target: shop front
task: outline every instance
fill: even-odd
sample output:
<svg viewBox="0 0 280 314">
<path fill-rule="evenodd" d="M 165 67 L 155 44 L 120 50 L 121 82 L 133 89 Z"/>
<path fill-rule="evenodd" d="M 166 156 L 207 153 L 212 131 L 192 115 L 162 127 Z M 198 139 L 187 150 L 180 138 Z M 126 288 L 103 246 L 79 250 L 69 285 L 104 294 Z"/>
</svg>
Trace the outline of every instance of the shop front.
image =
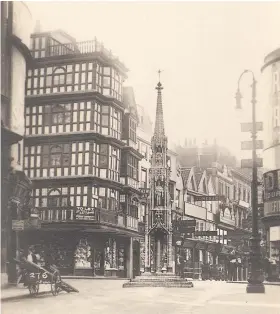
<svg viewBox="0 0 280 314">
<path fill-rule="evenodd" d="M 131 237 L 115 233 L 105 232 L 85 232 L 80 230 L 62 231 L 45 231 L 41 230 L 27 233 L 22 238 L 20 245 L 26 254 L 27 250 L 31 248 L 34 252 L 37 258 L 37 263 L 46 268 L 49 264 L 55 264 L 59 269 L 62 275 L 81 276 L 97 276 L 126 278 L 128 275 L 128 270 L 132 263 L 135 264 L 140 260 L 140 249 L 130 245 Z M 136 272 L 140 273 L 139 262 L 136 268 Z M 133 252 L 129 252 L 132 248 Z"/>
<path fill-rule="evenodd" d="M 202 268 L 207 266 L 210 269 L 212 266 L 217 264 L 217 256 L 219 253 L 220 247 L 221 246 L 217 243 L 196 239 L 185 239 L 181 251 L 181 255 L 183 256 L 185 265 L 184 272 L 186 277 L 196 279 L 200 279 L 202 272 Z"/>
</svg>

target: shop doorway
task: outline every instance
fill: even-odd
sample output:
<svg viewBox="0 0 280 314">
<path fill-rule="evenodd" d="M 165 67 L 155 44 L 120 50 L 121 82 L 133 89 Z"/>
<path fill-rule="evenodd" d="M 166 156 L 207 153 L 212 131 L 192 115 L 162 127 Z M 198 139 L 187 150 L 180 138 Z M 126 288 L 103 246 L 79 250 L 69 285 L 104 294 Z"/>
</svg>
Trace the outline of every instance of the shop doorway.
<svg viewBox="0 0 280 314">
<path fill-rule="evenodd" d="M 100 249 L 95 249 L 94 252 L 94 274 L 97 276 L 104 276 L 105 274 L 104 269 L 105 271 L 104 263 L 105 265 L 105 259 L 104 250 Z"/>
<path fill-rule="evenodd" d="M 141 275 L 140 274 L 140 243 L 138 241 L 134 241 L 133 244 L 133 277 Z"/>
</svg>

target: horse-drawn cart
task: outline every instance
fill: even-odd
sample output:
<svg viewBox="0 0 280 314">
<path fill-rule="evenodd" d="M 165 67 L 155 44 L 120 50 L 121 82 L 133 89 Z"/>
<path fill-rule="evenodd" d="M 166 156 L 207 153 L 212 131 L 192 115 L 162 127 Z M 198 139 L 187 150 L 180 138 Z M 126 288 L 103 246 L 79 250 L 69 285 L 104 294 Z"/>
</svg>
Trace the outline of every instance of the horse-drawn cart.
<svg viewBox="0 0 280 314">
<path fill-rule="evenodd" d="M 39 294 L 39 288 L 41 284 L 50 284 L 53 296 L 57 296 L 60 291 L 65 291 L 69 293 L 72 292 L 78 292 L 78 290 L 74 288 L 62 280 L 60 274 L 59 270 L 54 266 L 50 266 L 48 270 L 32 262 L 30 262 L 25 259 L 19 261 L 19 260 L 14 259 L 19 266 L 21 270 L 21 274 L 18 283 L 22 282 L 29 289 L 30 295 L 35 296 Z"/>
</svg>

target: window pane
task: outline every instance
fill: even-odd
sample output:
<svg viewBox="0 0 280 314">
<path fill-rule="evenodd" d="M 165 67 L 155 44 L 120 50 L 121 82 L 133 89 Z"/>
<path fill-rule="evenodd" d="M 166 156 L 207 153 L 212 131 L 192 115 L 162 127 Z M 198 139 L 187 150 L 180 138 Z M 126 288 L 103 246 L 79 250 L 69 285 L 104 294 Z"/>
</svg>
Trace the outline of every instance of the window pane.
<svg viewBox="0 0 280 314">
<path fill-rule="evenodd" d="M 102 115 L 102 126 L 108 126 L 109 124 L 109 116 L 107 115 Z"/>
</svg>

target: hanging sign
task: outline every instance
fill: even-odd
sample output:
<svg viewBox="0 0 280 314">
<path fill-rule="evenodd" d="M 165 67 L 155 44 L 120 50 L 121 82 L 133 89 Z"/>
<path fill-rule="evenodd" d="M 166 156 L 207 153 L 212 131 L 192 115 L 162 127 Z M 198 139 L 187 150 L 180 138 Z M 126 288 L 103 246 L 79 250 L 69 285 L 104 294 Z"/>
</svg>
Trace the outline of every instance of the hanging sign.
<svg viewBox="0 0 280 314">
<path fill-rule="evenodd" d="M 225 197 L 218 195 L 200 195 L 198 196 L 194 196 L 194 201 L 218 201 L 223 199 Z"/>
<path fill-rule="evenodd" d="M 252 159 L 242 159 L 241 162 L 241 168 L 252 168 L 253 166 L 253 164 Z M 263 168 L 263 159 L 261 158 L 256 158 L 256 166 L 261 168 L 262 166 Z"/>
<path fill-rule="evenodd" d="M 241 123 L 241 132 L 252 132 L 253 126 L 253 124 L 251 123 Z M 263 129 L 263 123 L 261 122 L 256 122 L 256 131 L 262 131 Z"/>
<path fill-rule="evenodd" d="M 20 231 L 24 230 L 24 220 L 12 220 L 12 230 L 16 231 Z"/>
<path fill-rule="evenodd" d="M 242 142 L 241 143 L 241 149 L 244 150 L 252 150 L 253 148 L 253 141 L 244 141 Z M 263 141 L 261 140 L 256 140 L 256 149 L 263 149 Z"/>
</svg>

